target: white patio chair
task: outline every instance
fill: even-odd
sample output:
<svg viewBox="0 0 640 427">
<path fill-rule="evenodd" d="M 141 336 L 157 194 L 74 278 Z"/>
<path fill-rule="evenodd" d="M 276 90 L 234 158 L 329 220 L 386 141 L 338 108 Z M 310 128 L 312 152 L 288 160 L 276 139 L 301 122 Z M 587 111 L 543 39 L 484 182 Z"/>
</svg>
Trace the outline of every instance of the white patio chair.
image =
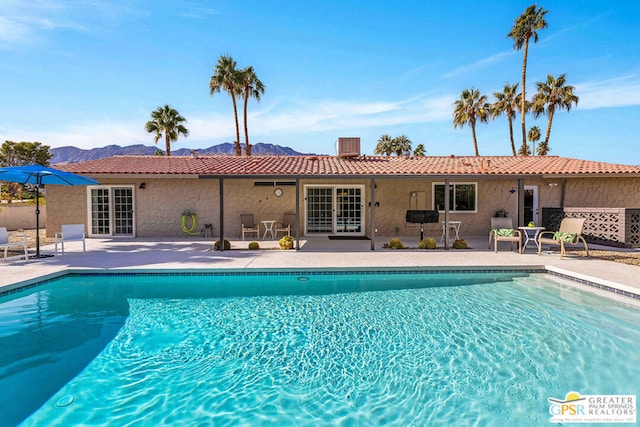
<svg viewBox="0 0 640 427">
<path fill-rule="evenodd" d="M 560 245 L 560 258 L 561 260 L 566 253 L 566 245 L 570 244 L 574 245 L 582 242 L 586 253 L 586 257 L 589 257 L 589 252 L 587 243 L 582 234 L 585 218 L 564 218 L 561 222 L 558 232 L 548 231 L 540 233 L 538 237 L 538 255 L 541 255 L 542 248 L 542 244 L 551 245 Z"/>
<path fill-rule="evenodd" d="M 6 227 L 0 227 L 0 248 L 4 248 L 4 262 L 6 262 L 8 253 L 8 249 L 11 247 L 20 247 L 24 249 L 24 254 L 25 260 L 28 260 L 28 249 L 27 236 L 23 234 L 14 234 L 13 237 L 20 237 L 23 239 L 18 242 L 9 242 L 9 237 L 8 232 Z"/>
<path fill-rule="evenodd" d="M 245 234 L 255 234 L 257 240 L 259 237 L 259 226 L 255 223 L 253 214 L 240 214 L 241 222 L 241 229 L 242 227 L 241 235 L 243 242 L 245 239 Z"/>
<path fill-rule="evenodd" d="M 83 252 L 86 252 L 85 233 L 84 224 L 63 224 L 61 227 L 61 232 L 56 232 L 54 236 L 54 251 L 57 256 L 59 242 L 61 245 L 62 251 L 62 255 L 64 255 L 64 246 L 65 242 L 74 241 L 82 241 L 83 248 Z"/>
<path fill-rule="evenodd" d="M 498 241 L 508 241 L 511 245 L 511 250 L 513 250 L 513 243 L 518 242 L 518 251 L 520 255 L 522 252 L 522 235 L 520 231 L 513 228 L 513 222 L 511 218 L 503 217 L 491 217 L 491 230 L 489 234 L 489 248 L 490 250 L 493 239 L 494 245 L 494 252 L 497 252 L 498 248 Z"/>
<path fill-rule="evenodd" d="M 275 231 L 276 238 L 278 235 L 278 233 L 282 233 L 284 237 L 284 235 L 290 236 L 294 229 L 296 221 L 296 214 L 292 213 L 285 213 L 283 221 L 281 224 L 276 224 Z"/>
</svg>

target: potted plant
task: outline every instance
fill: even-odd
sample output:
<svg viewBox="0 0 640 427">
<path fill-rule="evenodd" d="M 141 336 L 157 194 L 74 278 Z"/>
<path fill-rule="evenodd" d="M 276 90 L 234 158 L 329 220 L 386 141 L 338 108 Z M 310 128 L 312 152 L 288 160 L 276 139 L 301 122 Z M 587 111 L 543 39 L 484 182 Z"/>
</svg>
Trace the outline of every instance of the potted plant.
<svg viewBox="0 0 640 427">
<path fill-rule="evenodd" d="M 293 249 L 294 243 L 294 239 L 290 236 L 283 236 L 279 241 L 280 250 L 281 249 Z"/>
</svg>

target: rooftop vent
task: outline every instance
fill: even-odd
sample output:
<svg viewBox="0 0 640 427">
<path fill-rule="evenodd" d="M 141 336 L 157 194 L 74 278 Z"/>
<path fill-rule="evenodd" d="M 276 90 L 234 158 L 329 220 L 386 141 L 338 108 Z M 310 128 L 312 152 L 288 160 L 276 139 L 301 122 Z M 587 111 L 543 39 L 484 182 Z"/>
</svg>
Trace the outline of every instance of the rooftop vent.
<svg viewBox="0 0 640 427">
<path fill-rule="evenodd" d="M 356 157 L 360 156 L 360 137 L 339 137 L 336 143 L 336 148 L 337 156 L 341 158 L 345 158 Z"/>
</svg>

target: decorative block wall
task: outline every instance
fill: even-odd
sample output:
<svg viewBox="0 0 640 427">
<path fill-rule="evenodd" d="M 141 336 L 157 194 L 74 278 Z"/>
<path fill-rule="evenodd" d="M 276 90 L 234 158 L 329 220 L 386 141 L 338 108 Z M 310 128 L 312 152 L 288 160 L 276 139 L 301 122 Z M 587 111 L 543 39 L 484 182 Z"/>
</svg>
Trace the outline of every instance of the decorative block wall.
<svg viewBox="0 0 640 427">
<path fill-rule="evenodd" d="M 586 240 L 591 243 L 622 247 L 640 247 L 640 208 L 586 208 L 569 207 L 565 208 L 542 208 L 542 225 L 550 230 L 557 230 L 563 217 L 576 218 L 586 218 L 583 233 Z"/>
</svg>

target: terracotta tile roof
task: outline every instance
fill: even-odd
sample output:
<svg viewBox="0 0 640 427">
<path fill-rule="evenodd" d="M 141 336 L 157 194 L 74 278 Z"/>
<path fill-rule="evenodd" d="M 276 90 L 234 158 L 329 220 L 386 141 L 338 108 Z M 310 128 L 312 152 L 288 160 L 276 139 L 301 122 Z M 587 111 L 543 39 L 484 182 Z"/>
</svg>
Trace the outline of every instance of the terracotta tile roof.
<svg viewBox="0 0 640 427">
<path fill-rule="evenodd" d="M 614 175 L 640 176 L 640 166 L 633 166 L 550 156 L 513 157 L 509 156 L 463 157 L 453 156 L 441 157 L 431 156 L 407 158 L 392 156 L 363 156 L 351 159 L 344 159 L 333 156 L 253 156 L 249 157 L 225 156 L 178 157 L 146 156 L 116 156 L 107 158 L 75 164 L 57 165 L 58 168 L 70 172 L 88 175 L 197 175 L 228 176 L 272 176 L 276 177 L 309 176 L 413 176 L 417 175 L 450 176 L 497 176 L 514 175 L 591 176 Z"/>
</svg>

